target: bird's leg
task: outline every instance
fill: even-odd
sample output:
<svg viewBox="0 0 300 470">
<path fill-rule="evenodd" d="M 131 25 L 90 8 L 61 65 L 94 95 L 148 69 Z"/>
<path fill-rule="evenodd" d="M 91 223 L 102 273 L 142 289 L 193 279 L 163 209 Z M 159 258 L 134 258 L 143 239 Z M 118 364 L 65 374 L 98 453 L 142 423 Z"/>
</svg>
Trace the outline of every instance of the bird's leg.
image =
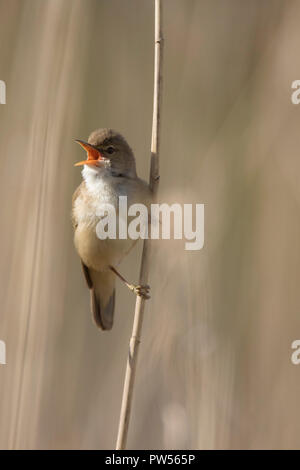
<svg viewBox="0 0 300 470">
<path fill-rule="evenodd" d="M 148 299 L 150 298 L 149 294 L 150 286 L 148 285 L 137 285 L 131 284 L 116 270 L 113 266 L 109 266 L 110 270 L 120 278 L 125 284 L 129 289 L 137 295 L 146 298 L 144 299 Z"/>
</svg>

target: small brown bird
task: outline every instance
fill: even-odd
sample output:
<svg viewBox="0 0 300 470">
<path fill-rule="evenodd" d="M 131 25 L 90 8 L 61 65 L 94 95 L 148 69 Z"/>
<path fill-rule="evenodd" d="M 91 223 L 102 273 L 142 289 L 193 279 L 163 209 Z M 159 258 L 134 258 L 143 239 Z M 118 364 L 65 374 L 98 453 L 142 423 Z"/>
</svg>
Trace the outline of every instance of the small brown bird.
<svg viewBox="0 0 300 470">
<path fill-rule="evenodd" d="M 72 219 L 74 230 L 74 241 L 76 249 L 81 259 L 84 275 L 90 290 L 92 311 L 96 325 L 104 330 L 111 330 L 113 323 L 115 300 L 115 276 L 119 277 L 127 286 L 132 291 L 139 295 L 149 298 L 149 286 L 141 286 L 130 284 L 117 272 L 116 267 L 132 248 L 137 241 L 129 238 L 123 239 L 118 238 L 114 239 L 108 238 L 104 240 L 99 238 L 96 233 L 96 227 L 101 218 L 98 209 L 103 203 L 113 204 L 118 217 L 119 201 L 119 196 L 127 196 L 128 207 L 132 204 L 138 203 L 150 207 L 152 195 L 148 184 L 137 176 L 135 158 L 132 150 L 122 135 L 110 129 L 98 129 L 91 133 L 87 142 L 76 140 L 87 151 L 87 159 L 76 164 L 75 166 L 84 165 L 82 172 L 83 181 L 74 193 L 72 201 Z"/>
</svg>

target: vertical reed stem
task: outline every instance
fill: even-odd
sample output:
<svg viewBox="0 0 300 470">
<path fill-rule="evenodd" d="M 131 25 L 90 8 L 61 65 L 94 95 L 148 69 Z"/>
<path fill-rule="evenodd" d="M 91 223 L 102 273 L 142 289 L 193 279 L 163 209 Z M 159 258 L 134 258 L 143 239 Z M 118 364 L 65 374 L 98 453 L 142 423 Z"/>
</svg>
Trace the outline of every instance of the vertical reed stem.
<svg viewBox="0 0 300 470">
<path fill-rule="evenodd" d="M 163 42 L 162 27 L 162 0 L 155 0 L 155 51 L 154 74 L 154 88 L 153 111 L 150 173 L 149 184 L 155 200 L 157 194 L 159 179 L 159 155 L 160 133 L 160 120 L 162 85 Z M 132 334 L 130 342 L 123 392 L 116 449 L 123 451 L 126 447 L 130 417 L 135 377 L 139 346 L 141 340 L 141 336 L 145 303 L 145 299 L 140 296 L 137 296 Z M 144 240 L 140 272 L 140 285 L 147 285 L 150 260 L 150 240 Z"/>
</svg>

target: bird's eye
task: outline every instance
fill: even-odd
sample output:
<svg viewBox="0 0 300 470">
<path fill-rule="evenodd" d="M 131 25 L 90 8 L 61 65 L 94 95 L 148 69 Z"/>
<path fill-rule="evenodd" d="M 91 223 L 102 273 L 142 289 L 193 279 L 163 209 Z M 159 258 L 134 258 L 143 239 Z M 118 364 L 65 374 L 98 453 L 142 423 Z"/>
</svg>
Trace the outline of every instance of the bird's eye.
<svg viewBox="0 0 300 470">
<path fill-rule="evenodd" d="M 106 152 L 109 154 L 113 154 L 115 151 L 114 147 L 110 146 L 106 149 Z"/>
</svg>

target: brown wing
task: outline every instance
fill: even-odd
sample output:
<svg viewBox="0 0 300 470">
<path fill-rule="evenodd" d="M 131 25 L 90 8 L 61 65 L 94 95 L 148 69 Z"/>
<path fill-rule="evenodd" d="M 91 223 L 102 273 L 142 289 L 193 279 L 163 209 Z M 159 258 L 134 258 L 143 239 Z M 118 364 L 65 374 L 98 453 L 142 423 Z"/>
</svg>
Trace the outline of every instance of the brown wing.
<svg viewBox="0 0 300 470">
<path fill-rule="evenodd" d="M 90 293 L 91 305 L 91 309 L 96 325 L 103 330 L 111 330 L 113 323 L 115 301 L 114 274 L 110 271 L 100 273 L 88 268 L 81 260 L 82 268 Z"/>
<path fill-rule="evenodd" d="M 93 284 L 88 267 L 84 264 L 82 260 L 81 261 L 81 262 L 83 273 L 87 283 L 88 288 L 92 290 Z"/>
</svg>

